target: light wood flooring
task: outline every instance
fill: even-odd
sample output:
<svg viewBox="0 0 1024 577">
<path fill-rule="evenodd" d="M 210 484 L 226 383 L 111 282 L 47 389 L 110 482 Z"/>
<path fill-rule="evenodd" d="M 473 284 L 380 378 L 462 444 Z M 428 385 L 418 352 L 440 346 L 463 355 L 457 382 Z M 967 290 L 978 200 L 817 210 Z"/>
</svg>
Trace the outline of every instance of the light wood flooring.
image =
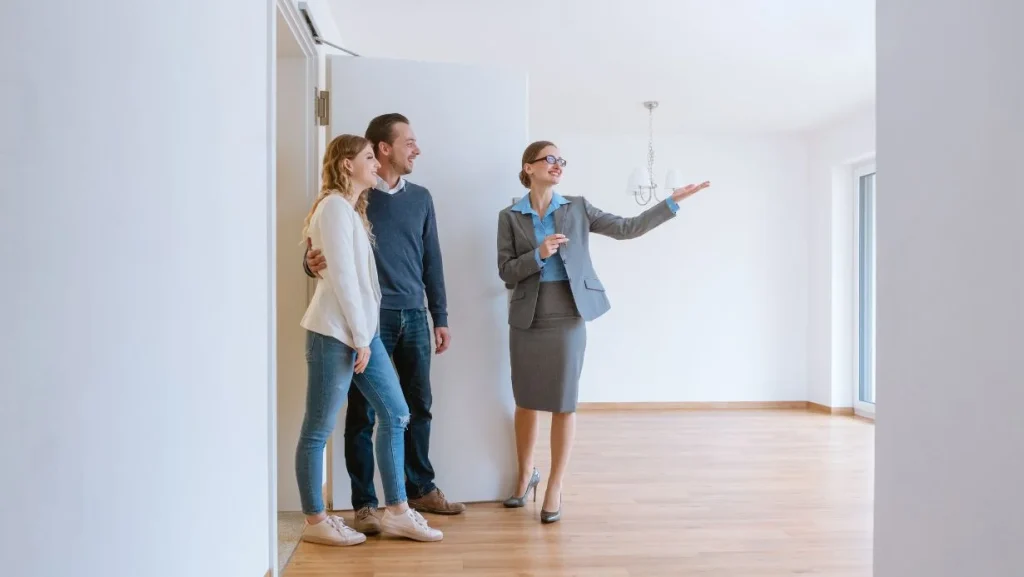
<svg viewBox="0 0 1024 577">
<path fill-rule="evenodd" d="M 837 577 L 871 577 L 874 425 L 854 418 L 797 411 L 630 411 L 580 412 L 577 439 L 563 496 L 563 521 L 545 527 L 538 522 L 546 474 L 537 501 L 515 511 L 496 504 L 473 504 L 463 516 L 451 517 L 428 516 L 430 523 L 446 532 L 443 543 L 419 543 L 374 536 L 358 547 L 336 548 L 300 543 L 283 577 L 410 577 L 414 575 L 496 577 L 651 577 L 670 576 L 731 577 L 776 577 L 798 575 Z M 537 463 L 543 475 L 547 473 L 547 428 L 544 422 Z"/>
</svg>

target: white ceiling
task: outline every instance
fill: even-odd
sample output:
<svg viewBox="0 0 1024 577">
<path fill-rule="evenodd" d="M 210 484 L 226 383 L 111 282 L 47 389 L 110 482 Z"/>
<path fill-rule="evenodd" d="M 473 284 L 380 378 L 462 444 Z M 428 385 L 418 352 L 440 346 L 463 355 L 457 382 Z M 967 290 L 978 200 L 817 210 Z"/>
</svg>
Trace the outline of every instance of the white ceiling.
<svg viewBox="0 0 1024 577">
<path fill-rule="evenodd" d="M 811 129 L 875 99 L 875 0 L 547 0 L 504 2 L 493 0 L 389 0 L 380 2 L 329 0 L 345 46 L 365 56 L 495 64 L 525 68 L 530 74 L 532 124 L 554 130 L 624 133 L 647 133 L 646 113 L 641 104 L 645 99 L 662 102 L 655 114 L 655 130 L 660 133 L 702 131 L 795 131 Z"/>
</svg>

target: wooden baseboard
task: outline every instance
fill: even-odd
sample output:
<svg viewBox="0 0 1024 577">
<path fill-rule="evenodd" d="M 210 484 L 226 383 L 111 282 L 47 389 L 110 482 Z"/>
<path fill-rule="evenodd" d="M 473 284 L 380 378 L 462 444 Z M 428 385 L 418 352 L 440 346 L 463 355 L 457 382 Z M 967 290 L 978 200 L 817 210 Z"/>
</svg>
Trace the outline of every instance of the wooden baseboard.
<svg viewBox="0 0 1024 577">
<path fill-rule="evenodd" d="M 740 401 L 738 402 L 587 402 L 579 403 L 578 411 L 583 412 L 608 411 L 628 411 L 632 410 L 651 411 L 692 411 L 715 410 L 798 410 L 838 416 L 855 416 L 853 407 L 829 407 L 816 403 L 805 401 Z"/>
<path fill-rule="evenodd" d="M 739 402 L 589 402 L 579 403 L 578 410 L 583 411 L 665 410 L 803 410 L 807 409 L 807 401 L 773 401 L 763 402 L 741 401 Z"/>
<path fill-rule="evenodd" d="M 854 416 L 854 411 L 853 407 L 831 407 L 811 402 L 807 402 L 807 409 L 812 412 L 834 415 L 847 416 Z"/>
</svg>

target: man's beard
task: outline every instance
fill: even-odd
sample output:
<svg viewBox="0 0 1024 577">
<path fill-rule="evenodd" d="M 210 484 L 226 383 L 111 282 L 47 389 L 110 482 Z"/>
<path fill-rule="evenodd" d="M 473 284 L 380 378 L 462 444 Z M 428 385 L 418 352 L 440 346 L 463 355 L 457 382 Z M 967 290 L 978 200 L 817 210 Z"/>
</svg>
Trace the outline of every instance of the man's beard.
<svg viewBox="0 0 1024 577">
<path fill-rule="evenodd" d="M 393 162 L 388 164 L 390 164 L 392 169 L 396 173 L 402 176 L 407 176 L 405 175 L 411 174 L 412 170 L 411 166 L 400 165 Z M 412 164 L 411 162 L 408 164 Z"/>
</svg>

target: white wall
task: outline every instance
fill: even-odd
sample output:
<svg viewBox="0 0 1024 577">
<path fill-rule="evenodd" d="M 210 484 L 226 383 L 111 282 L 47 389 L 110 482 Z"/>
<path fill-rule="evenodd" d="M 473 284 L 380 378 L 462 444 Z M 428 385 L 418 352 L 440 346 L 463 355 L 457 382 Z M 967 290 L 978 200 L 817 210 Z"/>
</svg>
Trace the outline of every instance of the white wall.
<svg viewBox="0 0 1024 577">
<path fill-rule="evenodd" d="M 809 135 L 808 193 L 810 286 L 808 296 L 808 400 L 825 406 L 850 407 L 853 402 L 854 287 L 856 280 L 854 265 L 854 195 L 852 166 L 875 154 L 875 107 L 871 104 Z"/>
<path fill-rule="evenodd" d="M 879 124 L 879 168 L 882 185 L 877 201 L 877 379 L 879 391 L 876 434 L 875 577 L 1017 577 L 1024 566 L 1024 506 L 1021 499 L 1024 476 L 1021 454 L 1024 426 L 1020 414 L 1024 401 L 1024 208 L 1019 163 L 1024 150 L 1024 70 L 1022 66 L 1024 5 L 990 0 L 909 0 L 878 4 Z"/>
<path fill-rule="evenodd" d="M 585 402 L 629 402 L 805 400 L 807 392 L 807 295 L 808 287 L 806 146 L 799 136 L 696 136 L 657 137 L 655 143 L 657 180 L 663 188 L 665 170 L 674 165 L 691 181 L 711 180 L 713 187 L 683 202 L 679 216 L 641 239 L 618 241 L 596 236 L 592 242 L 593 260 L 609 291 L 612 308 L 607 315 L 588 325 L 588 349 L 579 398 Z M 600 209 L 628 216 L 643 211 L 625 191 L 628 175 L 633 166 L 646 166 L 647 136 L 567 135 L 533 132 L 530 138 L 555 140 L 568 163 L 560 193 L 585 196 Z"/>
<path fill-rule="evenodd" d="M 0 142 L 0 292 L 0 366 L 4 398 L 0 406 L 0 554 L 6 575 L 49 577 L 102 574 L 109 577 L 260 576 L 270 567 L 268 425 L 268 79 L 270 7 L 267 2 L 242 1 L 171 3 L 54 0 L 46 3 L 6 2 L 0 4 Z"/>
</svg>

